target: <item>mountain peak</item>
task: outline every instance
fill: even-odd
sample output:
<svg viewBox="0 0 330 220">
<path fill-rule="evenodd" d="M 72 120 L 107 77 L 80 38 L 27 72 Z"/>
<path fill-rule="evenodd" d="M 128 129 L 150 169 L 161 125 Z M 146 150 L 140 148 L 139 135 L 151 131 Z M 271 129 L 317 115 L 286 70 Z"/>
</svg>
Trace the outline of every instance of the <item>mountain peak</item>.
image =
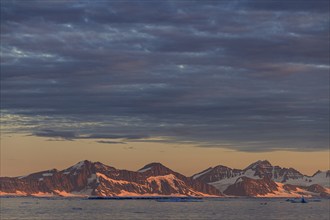
<svg viewBox="0 0 330 220">
<path fill-rule="evenodd" d="M 150 168 L 154 168 L 161 167 L 169 169 L 167 167 L 162 164 L 158 162 L 153 162 L 151 163 L 150 163 L 146 165 L 140 169 L 139 170 L 139 171 L 145 169 Z"/>
<path fill-rule="evenodd" d="M 330 177 L 330 170 L 324 171 L 319 170 L 313 174 L 312 177 L 314 177 L 320 175 L 325 175 L 326 177 Z"/>
<path fill-rule="evenodd" d="M 165 175 L 170 174 L 175 172 L 173 171 L 167 167 L 162 164 L 158 162 L 153 162 L 146 165 L 140 169 L 139 168 L 138 172 L 143 173 L 148 172 L 149 175 Z"/>
<path fill-rule="evenodd" d="M 74 165 L 66 169 L 66 171 L 79 170 L 83 168 L 84 167 L 88 167 L 93 164 L 95 164 L 91 161 L 87 160 L 83 160 L 81 161 L 80 161 Z"/>
<path fill-rule="evenodd" d="M 251 164 L 246 168 L 244 169 L 246 170 L 250 169 L 254 170 L 260 167 L 264 168 L 265 167 L 270 167 L 273 165 L 267 160 L 259 160 Z"/>
<path fill-rule="evenodd" d="M 271 163 L 267 160 L 258 160 L 257 163 L 260 164 L 267 165 L 271 165 Z"/>
<path fill-rule="evenodd" d="M 213 168 L 214 169 L 225 170 L 230 169 L 232 169 L 228 167 L 223 165 L 218 165 Z"/>
<path fill-rule="evenodd" d="M 222 195 L 216 188 L 200 181 L 194 181 L 187 177 L 171 170 L 160 163 L 153 163 L 146 165 L 144 173 L 126 170 L 121 170 L 110 167 L 98 162 L 93 163 L 87 160 L 79 162 L 65 170 L 58 172 L 55 170 L 49 170 L 37 173 L 31 174 L 25 177 L 0 177 L 0 192 L 3 194 L 15 194 L 19 191 L 21 195 L 45 195 L 74 196 L 78 195 L 85 196 L 115 196 L 162 195 L 201 196 L 209 195 L 218 196 Z"/>
<path fill-rule="evenodd" d="M 83 160 L 74 165 L 75 166 L 82 166 L 87 164 L 91 164 L 94 162 L 87 160 Z"/>
<path fill-rule="evenodd" d="M 317 171 L 312 175 L 313 177 L 317 175 L 318 174 L 323 173 L 321 172 L 323 171 L 319 170 Z"/>
</svg>

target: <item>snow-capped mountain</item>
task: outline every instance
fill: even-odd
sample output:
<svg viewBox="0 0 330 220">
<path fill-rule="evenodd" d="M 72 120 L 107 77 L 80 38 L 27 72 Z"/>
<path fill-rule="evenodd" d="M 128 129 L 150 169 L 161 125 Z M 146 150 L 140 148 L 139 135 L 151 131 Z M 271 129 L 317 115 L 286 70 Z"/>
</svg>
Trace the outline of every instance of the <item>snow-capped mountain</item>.
<svg viewBox="0 0 330 220">
<path fill-rule="evenodd" d="M 244 172 L 241 170 L 236 169 L 232 169 L 228 167 L 220 165 L 213 168 L 211 168 L 211 167 L 199 173 L 192 176 L 193 179 L 198 179 L 204 182 L 210 183 L 211 182 L 215 182 L 224 179 L 233 178 L 242 175 Z"/>
<path fill-rule="evenodd" d="M 0 177 L 0 195 L 18 195 L 49 196 L 57 195 L 60 196 L 157 196 L 161 195 L 176 196 L 220 196 L 224 195 L 235 196 L 274 197 L 295 197 L 300 195 L 330 197 L 330 171 L 323 172 L 318 170 L 313 176 L 307 176 L 292 168 L 282 168 L 278 166 L 273 166 L 267 161 L 258 161 L 248 166 L 244 169 L 234 169 L 223 166 L 218 166 L 209 168 L 190 177 L 185 176 L 170 169 L 159 163 L 151 163 L 136 171 L 120 170 L 110 166 L 105 165 L 99 162 L 93 162 L 85 160 L 78 163 L 66 169 L 60 171 L 55 169 L 34 173 L 26 176 L 16 177 Z"/>
<path fill-rule="evenodd" d="M 270 162 L 266 160 L 262 161 L 258 161 L 254 163 L 253 163 L 246 168 L 244 169 L 244 173 L 248 172 L 249 173 L 260 178 L 266 177 L 275 181 L 285 183 L 291 180 L 294 180 L 303 179 L 304 175 L 302 174 L 298 171 L 292 168 L 282 168 L 278 166 L 272 166 Z"/>
<path fill-rule="evenodd" d="M 317 184 L 312 185 L 307 187 L 302 186 L 298 186 L 276 182 L 272 180 L 265 177 L 261 179 L 254 179 L 246 177 L 239 177 L 234 184 L 230 185 L 224 190 L 224 194 L 228 195 L 237 196 L 263 197 L 297 197 L 304 196 L 308 197 L 312 196 L 323 197 L 330 197 L 330 190 L 321 186 Z"/>
<path fill-rule="evenodd" d="M 266 160 L 262 161 L 260 160 L 242 169 L 234 169 L 223 166 L 217 166 L 213 168 L 209 168 L 192 176 L 193 179 L 200 180 L 214 186 L 226 195 L 245 196 L 293 196 L 302 195 L 325 196 L 330 196 L 330 171 L 323 172 L 319 171 L 312 176 L 307 176 L 292 168 L 282 168 L 279 166 L 272 166 L 270 162 Z"/>
<path fill-rule="evenodd" d="M 159 163 L 151 163 L 136 172 L 135 171 L 121 170 L 103 164 L 99 162 L 91 162 L 86 160 L 78 163 L 64 170 L 60 171 L 54 169 L 31 174 L 26 176 L 18 177 L 0 177 L 0 193 L 3 195 L 18 195 L 49 196 L 56 195 L 63 196 L 156 196 L 161 195 L 184 196 L 218 196 L 222 195 L 215 187 L 175 172 Z"/>
</svg>

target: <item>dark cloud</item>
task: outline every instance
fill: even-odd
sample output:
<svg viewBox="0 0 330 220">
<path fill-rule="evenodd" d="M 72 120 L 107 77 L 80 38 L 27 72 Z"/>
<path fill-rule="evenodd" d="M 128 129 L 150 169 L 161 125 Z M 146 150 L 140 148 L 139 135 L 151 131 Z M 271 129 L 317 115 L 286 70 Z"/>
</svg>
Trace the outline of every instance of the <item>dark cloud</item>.
<svg viewBox="0 0 330 220">
<path fill-rule="evenodd" d="M 280 11 L 304 11 L 311 12 L 309 11 L 326 12 L 324 13 L 329 12 L 329 1 L 325 0 L 316 0 L 312 1 L 306 0 L 294 0 L 288 1 L 284 0 L 270 1 L 256 1 L 250 0 L 246 1 L 245 2 L 247 7 L 249 8 L 261 10 Z"/>
<path fill-rule="evenodd" d="M 137 140 L 141 139 L 148 138 L 147 136 L 131 135 L 121 135 L 101 134 L 81 134 L 83 133 L 78 134 L 74 132 L 70 131 L 62 131 L 47 129 L 42 129 L 33 133 L 33 135 L 41 137 L 48 137 L 62 139 L 70 140 L 79 139 L 116 139 L 133 140 Z M 112 141 L 97 141 L 100 143 L 112 143 Z"/>
<path fill-rule="evenodd" d="M 76 138 L 77 138 L 77 136 L 74 132 L 70 131 L 56 131 L 48 129 L 44 129 L 46 130 L 37 131 L 34 133 L 33 134 L 33 135 L 41 137 L 50 137 L 55 139 L 59 139 L 72 140 Z"/>
<path fill-rule="evenodd" d="M 37 136 L 68 140 L 83 139 L 105 139 L 100 142 L 138 142 L 187 143 L 202 147 L 223 147 L 245 151 L 271 151 L 280 149 L 302 151 L 325 150 L 329 145 L 329 12 L 328 1 L 296 1 L 163 1 L 156 5 L 143 1 L 136 2 L 46 1 L 1 1 L 1 105 L 4 128 L 7 132 L 28 132 Z"/>
<path fill-rule="evenodd" d="M 127 144 L 125 142 L 111 141 L 97 141 L 97 143 L 108 144 Z"/>
</svg>

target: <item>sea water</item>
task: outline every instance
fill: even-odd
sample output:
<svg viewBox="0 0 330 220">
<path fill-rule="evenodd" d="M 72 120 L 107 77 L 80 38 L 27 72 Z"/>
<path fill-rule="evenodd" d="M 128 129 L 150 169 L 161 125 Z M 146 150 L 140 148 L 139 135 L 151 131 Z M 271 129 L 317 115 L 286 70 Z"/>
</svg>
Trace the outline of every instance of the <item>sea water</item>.
<svg viewBox="0 0 330 220">
<path fill-rule="evenodd" d="M 266 199 L 244 198 L 204 199 L 200 202 L 161 202 L 154 200 L 90 200 L 78 198 L 43 198 L 13 197 L 9 198 L 3 197 L 0 199 L 1 215 L 0 213 L 1 220 L 14 219 L 42 220 L 55 219 L 67 220 L 80 219 L 92 220 L 103 219 L 114 219 L 118 220 L 125 219 L 215 219 L 223 219 L 228 220 L 232 219 L 257 220 L 267 219 L 268 220 L 275 219 L 284 220 L 288 219 L 301 220 L 330 220 L 330 200 L 325 200 L 311 201 L 307 203 L 292 203 L 283 199 Z"/>
</svg>

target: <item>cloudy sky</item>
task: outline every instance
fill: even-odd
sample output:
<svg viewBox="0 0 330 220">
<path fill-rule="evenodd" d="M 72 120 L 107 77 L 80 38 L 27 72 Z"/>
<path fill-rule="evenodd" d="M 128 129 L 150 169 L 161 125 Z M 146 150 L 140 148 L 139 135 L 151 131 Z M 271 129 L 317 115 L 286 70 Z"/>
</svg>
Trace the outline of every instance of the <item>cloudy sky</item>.
<svg viewBox="0 0 330 220">
<path fill-rule="evenodd" d="M 121 149 L 134 149 L 136 158 L 149 152 L 142 146 L 152 146 L 166 149 L 179 148 L 182 155 L 213 150 L 237 152 L 238 157 L 284 152 L 304 154 L 329 156 L 329 0 L 257 1 L 160 1 L 156 3 L 148 1 L 13 1 L 3 0 L 1 4 L 1 105 L 2 159 L 7 166 L 21 156 L 24 147 L 24 158 L 36 153 L 36 146 L 27 140 L 38 140 L 39 145 L 50 146 L 70 154 L 80 154 L 75 145 L 89 143 L 87 148 L 96 149 L 101 146 L 104 151 L 98 149 L 100 155 Z M 156 153 L 149 160 L 162 160 Z M 10 151 L 18 146 L 17 141 L 21 141 L 16 153 Z M 14 174 L 21 172 L 17 170 L 3 173 Z M 45 156 L 49 150 L 39 149 Z M 66 145 L 63 150 L 55 145 Z M 168 156 L 178 153 L 170 150 Z M 323 164 L 328 164 L 330 160 L 322 160 Z M 213 165 L 222 161 L 214 159 Z M 113 158 L 108 158 L 110 165 Z"/>
</svg>

